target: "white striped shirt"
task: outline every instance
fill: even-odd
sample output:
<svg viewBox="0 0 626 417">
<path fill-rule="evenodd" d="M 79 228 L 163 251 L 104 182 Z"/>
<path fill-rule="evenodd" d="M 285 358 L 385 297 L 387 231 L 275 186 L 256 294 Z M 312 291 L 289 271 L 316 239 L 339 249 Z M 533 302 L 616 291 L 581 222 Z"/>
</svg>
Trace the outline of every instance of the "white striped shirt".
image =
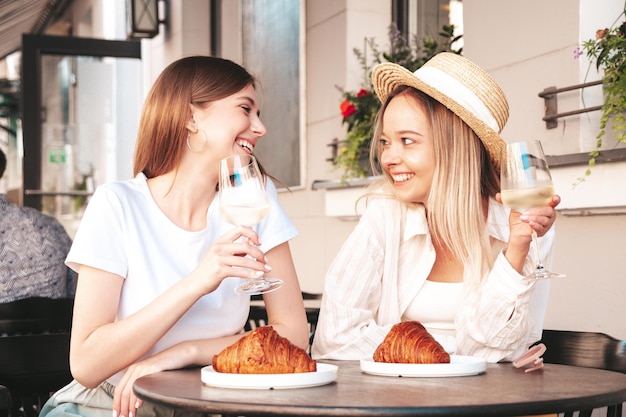
<svg viewBox="0 0 626 417">
<path fill-rule="evenodd" d="M 370 357 L 394 324 L 401 321 L 403 314 L 422 286 L 429 274 L 435 261 L 435 252 L 430 237 L 423 207 L 410 208 L 393 198 L 371 198 L 361 219 L 335 258 L 326 275 L 323 299 L 311 356 L 317 359 L 355 360 Z M 502 253 L 509 236 L 509 210 L 491 199 L 487 222 L 493 250 L 497 258 L 488 276 L 484 278 L 479 290 L 470 291 L 459 307 L 456 319 L 456 337 L 454 350 L 456 354 L 481 356 L 492 362 L 510 360 L 523 352 L 531 344 L 540 339 L 549 291 L 549 280 L 537 280 L 526 278 L 513 269 Z M 548 269 L 551 265 L 554 230 L 553 226 L 546 235 L 539 239 L 544 263 Z M 531 250 L 524 269 L 525 274 L 532 271 Z"/>
</svg>

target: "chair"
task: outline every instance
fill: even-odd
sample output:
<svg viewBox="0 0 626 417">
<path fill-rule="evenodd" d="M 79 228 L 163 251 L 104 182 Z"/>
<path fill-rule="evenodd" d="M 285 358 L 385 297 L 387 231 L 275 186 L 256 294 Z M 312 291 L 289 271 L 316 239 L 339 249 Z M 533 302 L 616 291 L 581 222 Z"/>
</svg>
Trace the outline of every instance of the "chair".
<svg viewBox="0 0 626 417">
<path fill-rule="evenodd" d="M 66 298 L 56 299 L 35 297 L 18 300 L 8 303 L 0 303 L 0 335 L 9 335 L 31 333 L 58 332 L 67 332 L 71 328 L 71 324 L 73 308 L 73 299 Z"/>
<path fill-rule="evenodd" d="M 267 325 L 268 321 L 267 313 L 265 307 L 260 305 L 253 305 L 250 306 L 250 311 L 247 322 L 244 327 L 244 331 L 250 331 L 261 326 Z M 309 326 L 309 346 L 312 345 L 318 319 L 319 315 L 319 308 L 315 307 L 308 307 L 305 308 L 307 319 Z M 302 296 L 304 300 L 312 300 L 321 299 L 322 294 L 317 294 L 302 292 Z M 262 301 L 262 295 L 252 295 L 250 300 L 257 301 Z"/>
<path fill-rule="evenodd" d="M 626 340 L 620 340 L 603 333 L 559 330 L 543 330 L 541 342 L 548 348 L 543 356 L 545 363 L 559 364 L 602 369 L 626 373 Z M 622 417 L 622 404 L 618 404 L 607 407 L 607 417 Z M 590 417 L 593 410 L 581 410 L 578 417 Z M 574 412 L 566 412 L 563 417 L 572 417 Z"/>
<path fill-rule="evenodd" d="M 30 298 L 0 305 L 0 348 L 0 416 L 25 417 L 37 416 L 41 407 L 53 392 L 64 386 L 72 380 L 69 365 L 69 354 L 70 334 L 73 305 L 73 299 L 58 299 Z"/>
<path fill-rule="evenodd" d="M 7 387 L 0 385 L 0 417 L 9 417 L 9 411 L 12 407 L 11 400 L 11 395 Z"/>
<path fill-rule="evenodd" d="M 309 329 L 310 333 L 309 338 L 309 346 L 312 346 L 320 311 L 319 307 L 306 307 L 305 310 L 306 310 L 307 320 L 309 324 Z M 321 300 L 322 294 L 302 292 L 303 300 Z"/>
<path fill-rule="evenodd" d="M 265 307 L 256 305 L 251 305 L 249 314 L 248 319 L 244 327 L 244 331 L 250 331 L 263 326 L 267 325 L 268 321 L 267 313 Z"/>
</svg>

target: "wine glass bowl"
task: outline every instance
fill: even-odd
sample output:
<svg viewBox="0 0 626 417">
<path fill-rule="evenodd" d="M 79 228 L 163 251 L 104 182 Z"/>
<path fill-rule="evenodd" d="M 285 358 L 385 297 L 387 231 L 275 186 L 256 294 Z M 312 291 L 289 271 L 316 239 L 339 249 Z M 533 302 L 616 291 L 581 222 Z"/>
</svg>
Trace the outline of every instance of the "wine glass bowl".
<svg viewBox="0 0 626 417">
<path fill-rule="evenodd" d="M 263 179 L 253 156 L 249 155 L 235 155 L 222 160 L 220 164 L 220 182 L 219 186 L 220 204 L 220 214 L 225 221 L 231 224 L 252 227 L 256 225 L 269 214 L 269 202 L 266 193 Z"/>
<path fill-rule="evenodd" d="M 548 205 L 554 196 L 554 188 L 549 168 L 542 148 L 541 141 L 523 141 L 507 144 L 502 153 L 501 166 L 501 198 L 504 205 L 514 210 L 522 212 L 528 209 Z M 532 233 L 532 242 L 535 252 L 536 269 L 531 276 L 537 279 L 545 279 L 565 276 L 566 275 L 549 271 L 542 264 L 536 233 L 533 228 Z"/>
<path fill-rule="evenodd" d="M 231 224 L 253 227 L 262 221 L 270 212 L 270 205 L 265 186 L 265 179 L 260 170 L 256 159 L 253 155 L 237 154 L 220 160 L 219 188 L 220 214 L 225 221 Z M 235 289 L 235 293 L 252 295 L 266 293 L 278 289 L 283 283 L 281 279 L 262 276 L 247 281 Z"/>
<path fill-rule="evenodd" d="M 546 205 L 550 202 L 554 194 L 554 189 L 547 163 L 542 155 L 538 156 L 528 153 L 537 147 L 531 142 L 518 142 L 507 145 L 503 152 L 501 171 L 501 193 L 503 204 L 518 211 L 523 211 L 530 208 Z M 537 148 L 533 152 L 538 153 Z"/>
</svg>

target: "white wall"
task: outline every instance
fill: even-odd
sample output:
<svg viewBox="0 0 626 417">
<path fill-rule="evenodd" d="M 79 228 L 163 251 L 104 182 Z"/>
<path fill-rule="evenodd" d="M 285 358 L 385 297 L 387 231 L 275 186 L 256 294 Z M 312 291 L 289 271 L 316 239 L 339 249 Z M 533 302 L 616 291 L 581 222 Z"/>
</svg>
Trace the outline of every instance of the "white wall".
<svg viewBox="0 0 626 417">
<path fill-rule="evenodd" d="M 369 0 L 317 0 L 306 2 L 306 106 L 307 110 L 306 125 L 306 189 L 281 194 L 281 201 L 301 234 L 292 242 L 292 250 L 303 290 L 311 292 L 322 292 L 325 272 L 343 242 L 356 223 L 342 221 L 324 216 L 325 190 L 310 190 L 314 180 L 340 179 L 341 172 L 334 171 L 332 165 L 325 160 L 331 155 L 327 145 L 334 137 L 341 138 L 346 130 L 341 124 L 339 105 L 342 97 L 336 86 L 351 89 L 358 88 L 362 73 L 353 51 L 354 47 L 362 48 L 364 38 L 373 36 L 382 41 L 387 39 L 387 29 L 390 21 L 391 1 Z"/>
<path fill-rule="evenodd" d="M 583 82 L 587 65 L 573 59 L 573 52 L 581 40 L 594 38 L 596 29 L 612 24 L 623 6 L 623 0 L 555 0 L 547 2 L 540 0 L 474 0 L 464 3 L 465 44 L 464 55 L 487 69 L 502 86 L 510 102 L 511 117 L 502 135 L 508 142 L 530 137 L 541 139 L 548 154 L 582 152 L 590 150 L 588 143 L 593 143 L 597 130 L 598 113 L 559 119 L 559 128 L 547 130 L 543 121 L 544 102 L 537 94 L 548 86 L 563 87 Z M 545 324 L 546 328 L 605 332 L 622 339 L 626 339 L 626 230 L 626 215 L 566 216 L 560 212 L 557 222 L 557 237 L 554 270 L 567 274 L 567 279 L 553 280 Z M 553 169 L 557 191 L 563 198 L 562 208 L 602 206 L 619 197 L 624 201 L 626 197 L 626 164 L 597 166 L 586 184 L 573 188 L 571 184 L 584 172 L 585 166 Z M 580 107 L 580 94 L 575 92 L 558 96 L 559 111 L 573 110 Z M 598 11 L 604 19 L 591 18 Z M 620 207 L 613 207 L 612 212 L 620 212 Z M 581 123 L 593 119 L 595 123 Z"/>
</svg>

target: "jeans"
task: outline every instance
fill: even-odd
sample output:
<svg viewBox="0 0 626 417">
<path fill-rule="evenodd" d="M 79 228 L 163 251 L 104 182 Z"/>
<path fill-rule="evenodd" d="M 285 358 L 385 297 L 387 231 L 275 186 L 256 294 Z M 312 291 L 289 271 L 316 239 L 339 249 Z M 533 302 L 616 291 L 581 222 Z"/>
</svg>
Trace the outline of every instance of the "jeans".
<svg viewBox="0 0 626 417">
<path fill-rule="evenodd" d="M 115 387 L 106 381 L 101 384 L 97 388 L 91 389 L 84 387 L 74 380 L 69 384 L 58 391 L 45 403 L 38 417 L 112 417 L 113 393 Z M 144 402 L 142 406 L 138 409 L 136 417 L 200 417 L 204 415 L 200 413 L 195 413 L 183 410 L 177 410 L 146 402 Z"/>
</svg>

